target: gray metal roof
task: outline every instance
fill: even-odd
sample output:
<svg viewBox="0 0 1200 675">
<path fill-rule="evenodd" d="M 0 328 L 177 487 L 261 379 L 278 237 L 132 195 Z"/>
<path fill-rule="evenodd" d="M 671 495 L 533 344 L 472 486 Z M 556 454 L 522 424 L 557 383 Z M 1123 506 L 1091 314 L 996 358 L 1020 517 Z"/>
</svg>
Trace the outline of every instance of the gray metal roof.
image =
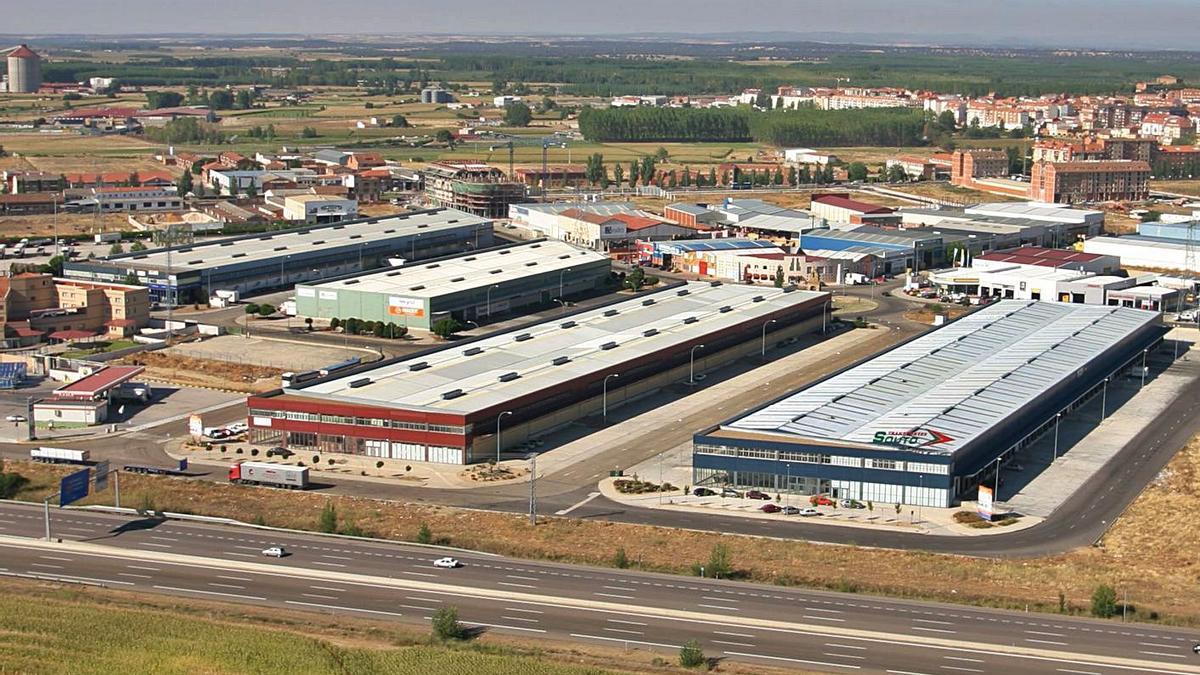
<svg viewBox="0 0 1200 675">
<path fill-rule="evenodd" d="M 324 397 L 360 404 L 466 414 L 483 410 L 592 374 L 618 372 L 623 364 L 692 340 L 703 339 L 730 327 L 829 294 L 755 286 L 690 282 L 686 286 L 633 297 L 627 301 L 418 356 L 300 389 L 284 391 L 308 397 Z M 413 364 L 426 364 L 413 370 Z"/>
<path fill-rule="evenodd" d="M 944 442 L 911 449 L 946 456 L 954 453 L 1059 382 L 1069 379 L 1098 354 L 1118 344 L 1137 329 L 1160 320 L 1157 312 L 1115 307 L 1014 300 L 998 302 L 851 369 L 724 425 L 722 429 L 782 435 L 794 441 L 803 440 L 872 447 L 877 432 L 903 433 L 929 429 L 949 437 Z"/>
<path fill-rule="evenodd" d="M 170 260 L 172 270 L 180 273 L 193 270 L 219 267 L 225 265 L 278 259 L 285 256 L 311 253 L 320 250 L 389 240 L 407 236 L 489 224 L 488 220 L 465 212 L 447 208 L 330 224 L 291 230 L 283 230 L 254 235 L 217 239 L 172 249 Z M 95 261 L 133 269 L 166 269 L 168 261 L 167 248 L 121 255 Z"/>
</svg>

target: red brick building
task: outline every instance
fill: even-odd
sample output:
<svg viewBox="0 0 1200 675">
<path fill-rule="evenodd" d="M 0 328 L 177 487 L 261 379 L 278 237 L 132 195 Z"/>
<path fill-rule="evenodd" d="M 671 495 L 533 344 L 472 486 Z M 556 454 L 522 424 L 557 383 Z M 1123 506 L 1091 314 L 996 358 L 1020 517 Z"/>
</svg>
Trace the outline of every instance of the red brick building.
<svg viewBox="0 0 1200 675">
<path fill-rule="evenodd" d="M 1002 176 L 1008 175 L 1009 164 L 1007 154 L 1000 150 L 976 149 L 957 150 L 953 153 L 951 165 L 951 184 L 959 186 L 970 186 L 974 179 Z"/>
<path fill-rule="evenodd" d="M 1036 201 L 1068 204 L 1086 202 L 1117 201 L 1139 201 L 1148 198 L 1148 180 L 1150 176 L 1150 165 L 1143 161 L 1121 160 L 1085 160 L 1068 162 L 1036 162 L 1033 167 L 1030 190 L 1030 198 Z"/>
</svg>

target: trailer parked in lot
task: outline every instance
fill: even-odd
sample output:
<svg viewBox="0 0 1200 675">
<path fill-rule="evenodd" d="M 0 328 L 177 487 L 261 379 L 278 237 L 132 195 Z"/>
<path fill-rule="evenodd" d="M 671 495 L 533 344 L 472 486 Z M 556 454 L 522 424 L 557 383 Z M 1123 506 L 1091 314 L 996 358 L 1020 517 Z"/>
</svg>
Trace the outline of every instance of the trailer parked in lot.
<svg viewBox="0 0 1200 675">
<path fill-rule="evenodd" d="M 290 489 L 306 489 L 309 484 L 309 468 L 261 462 L 243 462 L 230 467 L 229 478 L 230 483 L 260 485 Z"/>
<path fill-rule="evenodd" d="M 144 465 L 124 465 L 123 470 L 130 473 L 134 473 L 158 475 L 180 475 L 187 471 L 188 465 L 187 458 L 179 460 L 179 467 L 163 467 Z"/>
<path fill-rule="evenodd" d="M 30 449 L 30 457 L 32 461 L 51 463 L 83 464 L 88 462 L 90 453 L 86 450 L 81 450 L 45 447 Z"/>
</svg>

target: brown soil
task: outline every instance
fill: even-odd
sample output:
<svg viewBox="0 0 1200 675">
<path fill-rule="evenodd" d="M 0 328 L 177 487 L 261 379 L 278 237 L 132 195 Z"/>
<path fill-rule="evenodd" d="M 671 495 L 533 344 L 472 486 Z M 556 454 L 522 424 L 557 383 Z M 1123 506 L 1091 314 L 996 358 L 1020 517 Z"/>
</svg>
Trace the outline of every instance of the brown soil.
<svg viewBox="0 0 1200 675">
<path fill-rule="evenodd" d="M 239 364 L 225 361 L 195 358 L 155 351 L 151 352 L 141 352 L 121 359 L 116 362 L 128 365 L 141 365 L 146 367 L 146 378 L 184 386 L 193 386 L 214 388 L 249 393 L 260 393 L 279 387 L 282 370 L 263 366 Z"/>
</svg>

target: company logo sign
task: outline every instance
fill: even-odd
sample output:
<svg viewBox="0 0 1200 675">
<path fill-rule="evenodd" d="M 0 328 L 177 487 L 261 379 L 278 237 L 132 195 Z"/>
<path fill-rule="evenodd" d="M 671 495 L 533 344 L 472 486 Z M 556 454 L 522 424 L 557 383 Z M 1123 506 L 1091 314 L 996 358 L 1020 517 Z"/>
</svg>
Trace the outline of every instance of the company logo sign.
<svg viewBox="0 0 1200 675">
<path fill-rule="evenodd" d="M 389 296 L 388 301 L 388 314 L 396 316 L 406 316 L 423 317 L 425 313 L 424 310 L 424 301 L 420 299 L 395 296 Z"/>
<path fill-rule="evenodd" d="M 922 448 L 946 443 L 953 440 L 950 436 L 932 429 L 922 427 L 910 430 L 877 431 L 872 438 L 873 443 L 883 445 L 891 445 L 909 448 Z"/>
</svg>

